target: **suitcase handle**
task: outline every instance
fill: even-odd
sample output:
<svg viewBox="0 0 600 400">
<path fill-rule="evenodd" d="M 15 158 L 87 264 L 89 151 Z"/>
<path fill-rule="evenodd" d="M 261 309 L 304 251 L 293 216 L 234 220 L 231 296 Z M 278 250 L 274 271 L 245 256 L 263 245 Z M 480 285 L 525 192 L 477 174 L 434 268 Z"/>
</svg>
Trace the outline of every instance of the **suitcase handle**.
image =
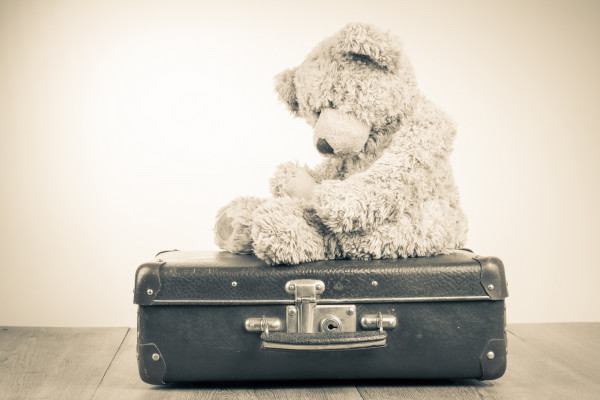
<svg viewBox="0 0 600 400">
<path fill-rule="evenodd" d="M 264 332 L 261 334 L 262 348 L 269 350 L 329 351 L 350 350 L 369 349 L 385 347 L 387 344 L 387 333 L 384 331 L 363 331 L 359 332 L 342 332 L 330 333 L 326 332 L 312 333 Z"/>
</svg>

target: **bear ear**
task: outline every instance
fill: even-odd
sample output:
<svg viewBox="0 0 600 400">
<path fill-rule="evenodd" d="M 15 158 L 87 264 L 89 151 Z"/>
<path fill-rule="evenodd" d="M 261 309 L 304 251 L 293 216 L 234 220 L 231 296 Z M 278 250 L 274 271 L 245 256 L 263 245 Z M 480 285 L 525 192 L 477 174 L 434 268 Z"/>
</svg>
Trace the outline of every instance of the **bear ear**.
<svg viewBox="0 0 600 400">
<path fill-rule="evenodd" d="M 287 69 L 275 76 L 275 91 L 278 95 L 281 101 L 285 103 L 293 114 L 296 116 L 299 110 L 299 105 L 297 99 L 296 93 L 296 89 L 294 84 L 294 80 L 296 68 L 291 69 Z"/>
<path fill-rule="evenodd" d="M 395 37 L 388 32 L 382 32 L 369 25 L 355 23 L 345 26 L 340 33 L 341 35 L 337 50 L 341 53 L 345 54 L 356 55 L 362 58 L 367 57 L 380 67 L 392 70 L 397 68 L 401 55 L 401 44 Z"/>
</svg>

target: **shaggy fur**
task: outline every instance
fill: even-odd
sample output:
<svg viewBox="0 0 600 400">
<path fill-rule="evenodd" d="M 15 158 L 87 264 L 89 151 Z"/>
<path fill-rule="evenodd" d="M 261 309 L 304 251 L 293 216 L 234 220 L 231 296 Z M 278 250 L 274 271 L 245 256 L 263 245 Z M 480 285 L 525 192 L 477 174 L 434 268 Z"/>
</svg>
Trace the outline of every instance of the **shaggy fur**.
<svg viewBox="0 0 600 400">
<path fill-rule="evenodd" d="M 367 25 L 351 24 L 317 46 L 298 67 L 284 71 L 276 77 L 275 91 L 293 114 L 306 120 L 314 129 L 313 143 L 326 158 L 315 169 L 308 169 L 295 163 L 281 164 L 270 182 L 273 199 L 239 198 L 219 211 L 215 228 L 217 245 L 226 250 L 239 253 L 253 253 L 270 264 L 290 264 L 334 258 L 369 259 L 427 256 L 443 253 L 463 246 L 466 237 L 467 223 L 460 206 L 449 160 L 456 129 L 451 119 L 418 91 L 413 70 L 397 38 Z"/>
</svg>

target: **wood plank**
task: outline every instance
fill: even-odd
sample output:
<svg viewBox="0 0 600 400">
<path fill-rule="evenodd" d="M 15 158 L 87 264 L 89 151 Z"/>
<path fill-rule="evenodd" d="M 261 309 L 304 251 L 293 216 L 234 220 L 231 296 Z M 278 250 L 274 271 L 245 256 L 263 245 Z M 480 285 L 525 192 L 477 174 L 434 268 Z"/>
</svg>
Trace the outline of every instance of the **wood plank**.
<svg viewBox="0 0 600 400">
<path fill-rule="evenodd" d="M 508 399 L 520 398 L 535 399 L 552 399 L 575 398 L 579 400 L 597 399 L 600 388 L 600 324 L 525 324 L 509 326 L 509 365 L 506 375 L 498 380 L 482 382 L 471 380 L 448 382 L 414 381 L 390 382 L 360 382 L 357 389 L 345 382 L 323 383 L 306 382 L 267 384 L 219 384 L 205 385 L 197 384 L 157 386 L 147 385 L 139 379 L 135 357 L 135 329 L 126 334 L 128 328 L 97 328 L 93 329 L 55 328 L 28 328 L 10 327 L 0 328 L 0 397 L 31 399 L 51 398 L 102 399 L 138 398 L 175 399 L 256 399 L 263 398 L 368 400 L 373 399 Z"/>
<path fill-rule="evenodd" d="M 131 329 L 93 398 L 95 400 L 118 399 L 159 399 L 170 400 L 195 399 L 199 400 L 208 399 L 297 399 L 334 400 L 362 400 L 361 396 L 353 385 L 343 384 L 330 384 L 301 382 L 277 384 L 173 384 L 162 386 L 155 386 L 146 384 L 139 378 L 136 359 L 136 329 Z"/>
<path fill-rule="evenodd" d="M 400 381 L 392 383 L 384 382 L 361 383 L 356 387 L 364 400 L 380 400 L 403 399 L 427 400 L 440 399 L 457 400 L 482 399 L 477 388 L 490 384 L 474 380 L 461 380 L 457 381 Z"/>
<path fill-rule="evenodd" d="M 509 326 L 509 331 L 522 340 L 529 344 L 534 346 L 558 359 L 563 364 L 569 365 L 575 372 L 585 379 L 596 382 L 600 382 L 600 323 L 555 323 L 553 324 L 517 324 Z"/>
<path fill-rule="evenodd" d="M 90 399 L 97 388 L 126 335 L 128 328 L 41 328 L 19 327 L 0 327 L 0 393 L 2 398 L 35 399 Z"/>
<path fill-rule="evenodd" d="M 587 399 L 598 399 L 600 391 L 600 347 L 597 342 L 600 337 L 600 324 L 585 323 L 587 324 L 518 324 L 507 327 L 510 335 L 508 366 L 507 375 L 500 380 L 498 385 L 487 388 L 487 393 L 496 398 L 531 398 L 564 399 L 571 398 L 580 400 Z"/>
<path fill-rule="evenodd" d="M 506 374 L 498 380 L 481 382 L 474 380 L 450 382 L 405 382 L 397 384 L 365 385 L 357 386 L 364 400 L 377 399 L 518 399 L 597 399 L 600 392 L 600 349 L 598 345 L 600 324 L 529 324 L 527 325 L 511 325 L 508 329 L 508 366 Z"/>
</svg>

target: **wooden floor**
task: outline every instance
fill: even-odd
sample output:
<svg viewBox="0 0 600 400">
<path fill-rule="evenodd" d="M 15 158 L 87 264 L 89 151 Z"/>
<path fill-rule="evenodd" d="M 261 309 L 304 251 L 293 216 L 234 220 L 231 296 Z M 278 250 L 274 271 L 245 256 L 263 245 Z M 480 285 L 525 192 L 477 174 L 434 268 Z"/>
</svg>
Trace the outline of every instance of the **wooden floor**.
<svg viewBox="0 0 600 400">
<path fill-rule="evenodd" d="M 224 385 L 179 385 L 153 386 L 143 383 L 138 376 L 135 350 L 136 330 L 127 328 L 38 328 L 6 327 L 0 328 L 0 399 L 275 399 L 338 399 L 342 400 L 391 399 L 600 399 L 600 323 L 576 324 L 521 324 L 508 326 L 509 344 L 508 368 L 504 377 L 494 381 L 465 380 L 452 382 L 410 381 L 309 383 Z"/>
</svg>

